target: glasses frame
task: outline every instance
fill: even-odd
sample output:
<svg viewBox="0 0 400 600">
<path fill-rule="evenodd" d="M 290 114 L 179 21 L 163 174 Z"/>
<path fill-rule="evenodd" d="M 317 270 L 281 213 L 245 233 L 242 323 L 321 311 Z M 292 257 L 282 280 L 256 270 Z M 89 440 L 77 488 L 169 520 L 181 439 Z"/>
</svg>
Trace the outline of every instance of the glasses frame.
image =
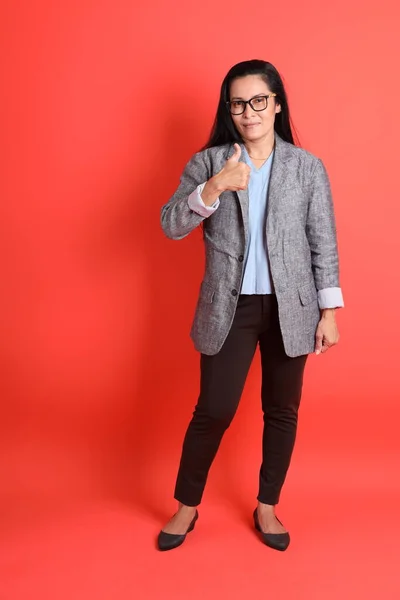
<svg viewBox="0 0 400 600">
<path fill-rule="evenodd" d="M 246 109 L 246 105 L 249 104 L 253 111 L 258 112 L 260 112 L 267 109 L 268 105 L 268 99 L 271 97 L 275 97 L 278 95 L 275 93 L 271 93 L 266 95 L 264 94 L 257 95 L 253 97 L 246 101 L 244 100 L 239 100 L 237 101 L 243 102 L 244 106 L 243 105 L 243 109 L 239 114 L 238 112 L 232 113 L 231 106 L 230 106 L 233 101 L 228 101 L 227 100 L 226 105 L 231 115 L 237 116 L 242 114 L 244 113 Z M 254 108 L 254 107 L 251 102 L 257 98 L 266 98 L 267 102 L 265 108 L 259 109 Z"/>
</svg>

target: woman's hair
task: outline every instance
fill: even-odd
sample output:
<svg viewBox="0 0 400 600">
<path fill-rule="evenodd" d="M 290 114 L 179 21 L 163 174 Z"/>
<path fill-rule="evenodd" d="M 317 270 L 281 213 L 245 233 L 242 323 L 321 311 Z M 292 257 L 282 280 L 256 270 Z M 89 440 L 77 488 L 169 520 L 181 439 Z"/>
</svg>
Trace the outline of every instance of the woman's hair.
<svg viewBox="0 0 400 600">
<path fill-rule="evenodd" d="M 239 143 L 243 141 L 234 124 L 226 103 L 230 100 L 230 88 L 231 84 L 234 79 L 251 75 L 258 75 L 265 81 L 272 93 L 276 93 L 275 101 L 281 105 L 281 112 L 276 114 L 274 128 L 277 134 L 285 141 L 290 143 L 299 145 L 298 136 L 290 117 L 288 102 L 286 93 L 282 79 L 278 71 L 271 63 L 260 60 L 250 60 L 236 64 L 229 70 L 222 83 L 219 102 L 216 115 L 209 139 L 203 149 L 230 143 Z"/>
</svg>

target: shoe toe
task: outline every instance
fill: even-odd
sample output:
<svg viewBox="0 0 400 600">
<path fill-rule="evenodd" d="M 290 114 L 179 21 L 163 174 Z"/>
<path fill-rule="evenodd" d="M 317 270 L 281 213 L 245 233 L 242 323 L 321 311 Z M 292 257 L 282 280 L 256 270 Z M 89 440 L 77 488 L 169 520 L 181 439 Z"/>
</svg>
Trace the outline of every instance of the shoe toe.
<svg viewBox="0 0 400 600">
<path fill-rule="evenodd" d="M 163 551 L 173 549 L 179 546 L 184 542 L 186 535 L 178 535 L 166 533 L 162 531 L 158 534 L 158 548 Z"/>
<path fill-rule="evenodd" d="M 263 539 L 266 545 L 274 549 L 282 551 L 286 550 L 290 543 L 290 538 L 289 533 L 284 533 L 280 534 L 263 534 Z"/>
</svg>

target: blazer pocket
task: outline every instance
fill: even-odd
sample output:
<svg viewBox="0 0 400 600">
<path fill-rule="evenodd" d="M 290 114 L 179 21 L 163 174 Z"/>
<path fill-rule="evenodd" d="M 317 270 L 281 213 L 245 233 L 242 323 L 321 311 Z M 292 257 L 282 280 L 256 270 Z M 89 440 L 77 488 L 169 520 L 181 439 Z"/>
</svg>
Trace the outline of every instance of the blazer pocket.
<svg viewBox="0 0 400 600">
<path fill-rule="evenodd" d="M 317 291 L 314 284 L 307 284 L 298 288 L 301 304 L 304 306 L 311 304 L 313 301 L 317 301 Z"/>
<path fill-rule="evenodd" d="M 211 304 L 213 301 L 215 295 L 215 291 L 213 287 L 209 284 L 208 283 L 203 281 L 201 284 L 200 291 L 200 298 L 205 302 Z"/>
</svg>

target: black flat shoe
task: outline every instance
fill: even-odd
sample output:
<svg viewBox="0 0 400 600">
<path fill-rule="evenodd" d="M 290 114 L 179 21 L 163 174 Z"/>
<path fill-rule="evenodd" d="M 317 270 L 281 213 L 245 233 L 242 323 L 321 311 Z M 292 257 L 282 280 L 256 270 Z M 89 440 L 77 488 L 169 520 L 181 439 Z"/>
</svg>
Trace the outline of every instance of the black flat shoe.
<svg viewBox="0 0 400 600">
<path fill-rule="evenodd" d="M 158 536 L 158 548 L 163 551 L 170 550 L 176 548 L 182 544 L 185 540 L 187 534 L 193 530 L 196 522 L 199 517 L 197 509 L 195 515 L 188 528 L 186 534 L 182 534 L 180 535 L 176 534 L 172 534 L 161 531 Z"/>
<path fill-rule="evenodd" d="M 290 541 L 290 537 L 288 532 L 278 534 L 264 533 L 261 529 L 259 522 L 257 510 L 256 508 L 253 514 L 255 526 L 256 530 L 260 532 L 264 543 L 271 548 L 277 550 L 282 551 L 286 550 L 289 545 Z M 280 520 L 276 517 L 278 521 L 282 524 Z"/>
</svg>

